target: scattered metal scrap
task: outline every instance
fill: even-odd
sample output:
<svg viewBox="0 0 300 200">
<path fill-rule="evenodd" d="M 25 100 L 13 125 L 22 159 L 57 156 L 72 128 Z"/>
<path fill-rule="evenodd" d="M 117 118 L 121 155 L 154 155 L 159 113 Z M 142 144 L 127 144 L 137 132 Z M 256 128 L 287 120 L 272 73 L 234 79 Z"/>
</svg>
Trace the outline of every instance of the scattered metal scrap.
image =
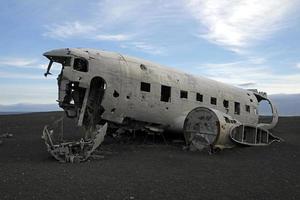
<svg viewBox="0 0 300 200">
<path fill-rule="evenodd" d="M 46 144 L 48 152 L 57 160 L 61 162 L 69 162 L 74 163 L 83 162 L 87 160 L 92 157 L 93 158 L 99 158 L 99 156 L 94 154 L 95 150 L 99 147 L 104 140 L 106 134 L 107 128 L 107 122 L 103 126 L 99 125 L 96 125 L 93 131 L 90 132 L 91 137 L 87 139 L 82 138 L 78 141 L 65 142 L 60 140 L 59 141 L 55 141 L 54 130 L 50 128 L 46 125 L 43 130 L 42 138 Z M 59 138 L 63 140 L 60 134 Z"/>
<path fill-rule="evenodd" d="M 7 133 L 3 134 L 2 135 L 1 133 L 0 138 L 9 138 L 13 137 L 13 134 Z M 2 142 L 4 141 L 0 140 L 0 144 L 4 143 Z"/>
<path fill-rule="evenodd" d="M 2 135 L 1 133 L 0 138 L 9 138 L 13 137 L 13 134 L 7 133 L 3 134 Z"/>
</svg>

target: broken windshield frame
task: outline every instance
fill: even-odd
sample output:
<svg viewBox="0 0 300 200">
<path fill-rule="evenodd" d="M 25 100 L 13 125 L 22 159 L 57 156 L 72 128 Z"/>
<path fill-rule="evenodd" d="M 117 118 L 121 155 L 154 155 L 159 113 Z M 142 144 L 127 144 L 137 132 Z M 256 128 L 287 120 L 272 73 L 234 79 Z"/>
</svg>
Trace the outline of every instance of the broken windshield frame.
<svg viewBox="0 0 300 200">
<path fill-rule="evenodd" d="M 46 56 L 50 61 L 48 65 L 46 73 L 44 73 L 44 75 L 45 77 L 50 74 L 51 76 L 50 70 L 54 61 L 55 62 L 62 64 L 62 69 L 66 66 L 71 66 L 71 57 L 59 56 Z"/>
</svg>

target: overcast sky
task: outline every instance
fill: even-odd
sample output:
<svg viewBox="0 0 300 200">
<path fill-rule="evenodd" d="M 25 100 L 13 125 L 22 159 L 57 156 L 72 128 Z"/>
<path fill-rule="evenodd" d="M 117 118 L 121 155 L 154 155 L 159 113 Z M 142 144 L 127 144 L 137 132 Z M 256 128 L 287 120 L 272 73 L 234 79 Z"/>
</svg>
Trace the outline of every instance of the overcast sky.
<svg viewBox="0 0 300 200">
<path fill-rule="evenodd" d="M 17 0 L 3 1 L 0 7 L 0 92 L 0 104 L 29 103 L 54 103 L 57 98 L 57 86 L 55 76 L 44 78 L 43 74 L 47 64 L 47 59 L 42 57 L 42 53 L 51 49 L 69 47 L 86 47 L 114 51 L 160 63 L 169 66 L 191 73 L 203 76 L 245 88 L 256 88 L 269 94 L 286 93 L 300 93 L 300 0 L 175 0 L 169 2 L 165 0 L 106 0 L 102 1 L 56 0 L 46 0 L 42 1 L 32 0 L 21 1 Z"/>
</svg>

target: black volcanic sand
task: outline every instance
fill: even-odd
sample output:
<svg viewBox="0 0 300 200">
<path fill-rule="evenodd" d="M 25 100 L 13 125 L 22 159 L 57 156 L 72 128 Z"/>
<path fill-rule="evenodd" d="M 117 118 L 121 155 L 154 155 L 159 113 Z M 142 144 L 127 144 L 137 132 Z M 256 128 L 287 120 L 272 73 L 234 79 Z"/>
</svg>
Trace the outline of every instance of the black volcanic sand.
<svg viewBox="0 0 300 200">
<path fill-rule="evenodd" d="M 49 156 L 40 137 L 44 125 L 63 114 L 56 112 L 52 113 L 40 113 L 4 116 L 0 116 L 0 133 L 8 132 L 14 134 L 13 138 L 4 139 L 0 147 L 0 199 L 145 199 L 300 199 L 300 167 L 299 163 L 300 153 L 300 117 L 290 117 L 280 118 L 279 123 L 273 133 L 283 138 L 286 142 L 273 144 L 267 147 L 243 147 L 228 149 L 213 155 L 202 152 L 191 152 L 183 151 L 179 145 L 164 145 L 160 143 L 155 145 L 121 144 L 104 144 L 103 148 L 112 150 L 112 154 L 106 155 L 104 159 L 77 164 L 60 164 Z"/>
</svg>

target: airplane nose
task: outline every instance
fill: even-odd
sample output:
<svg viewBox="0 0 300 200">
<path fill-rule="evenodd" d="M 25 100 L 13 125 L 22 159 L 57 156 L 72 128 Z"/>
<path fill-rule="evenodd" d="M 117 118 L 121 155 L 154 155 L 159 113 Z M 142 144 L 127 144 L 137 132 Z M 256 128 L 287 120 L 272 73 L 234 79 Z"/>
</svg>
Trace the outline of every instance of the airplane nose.
<svg viewBox="0 0 300 200">
<path fill-rule="evenodd" d="M 48 51 L 44 53 L 43 52 L 43 56 L 47 57 L 54 56 L 60 56 L 69 55 L 70 53 L 70 52 L 69 48 L 65 48 L 61 49 L 56 49 L 49 51 Z"/>
</svg>

